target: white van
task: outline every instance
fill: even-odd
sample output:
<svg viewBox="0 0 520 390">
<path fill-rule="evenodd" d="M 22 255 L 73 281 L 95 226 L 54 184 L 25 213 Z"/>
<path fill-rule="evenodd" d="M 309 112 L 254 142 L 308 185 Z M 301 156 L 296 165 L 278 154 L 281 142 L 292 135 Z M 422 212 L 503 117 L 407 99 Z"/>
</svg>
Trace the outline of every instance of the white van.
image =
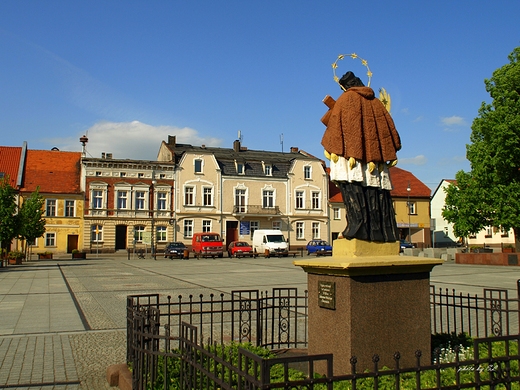
<svg viewBox="0 0 520 390">
<path fill-rule="evenodd" d="M 253 236 L 253 251 L 258 254 L 263 254 L 267 253 L 271 256 L 288 256 L 288 246 L 287 242 L 285 238 L 280 230 L 270 229 L 260 229 L 254 231 Z"/>
</svg>

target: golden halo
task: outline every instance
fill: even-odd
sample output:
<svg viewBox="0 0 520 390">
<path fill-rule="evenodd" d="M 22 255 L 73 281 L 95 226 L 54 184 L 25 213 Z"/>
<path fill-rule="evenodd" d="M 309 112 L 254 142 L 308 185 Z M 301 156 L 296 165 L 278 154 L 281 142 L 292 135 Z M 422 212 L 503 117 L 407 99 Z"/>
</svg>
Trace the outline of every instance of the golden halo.
<svg viewBox="0 0 520 390">
<path fill-rule="evenodd" d="M 338 83 L 343 90 L 345 90 L 341 84 L 339 83 L 339 79 L 336 74 L 336 70 L 338 66 L 337 63 L 341 60 L 348 56 L 352 58 L 353 59 L 359 59 L 363 65 L 367 68 L 368 84 L 367 86 L 370 87 L 371 77 L 372 77 L 372 73 L 368 65 L 368 62 L 364 59 L 360 58 L 357 54 L 353 53 L 349 54 L 340 54 L 336 60 L 332 65 L 334 78 L 334 81 Z"/>
</svg>

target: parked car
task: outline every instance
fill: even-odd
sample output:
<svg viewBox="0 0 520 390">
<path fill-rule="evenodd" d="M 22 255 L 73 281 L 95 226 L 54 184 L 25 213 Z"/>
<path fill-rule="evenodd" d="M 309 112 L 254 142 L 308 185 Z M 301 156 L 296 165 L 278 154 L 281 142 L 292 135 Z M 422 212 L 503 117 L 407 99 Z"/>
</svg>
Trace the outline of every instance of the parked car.
<svg viewBox="0 0 520 390">
<path fill-rule="evenodd" d="M 409 248 L 414 248 L 413 244 L 403 239 L 401 239 L 400 242 L 400 251 L 402 252 L 404 249 Z"/>
<path fill-rule="evenodd" d="M 217 257 L 222 258 L 223 254 L 224 246 L 220 234 L 213 232 L 206 232 L 202 233 L 194 233 L 192 239 L 192 250 L 197 258 L 202 257 Z"/>
<path fill-rule="evenodd" d="M 312 240 L 310 241 L 309 241 L 306 247 L 308 256 L 309 255 L 315 253 L 317 256 L 322 255 L 332 255 L 332 247 L 327 241 L 321 240 Z"/>
<path fill-rule="evenodd" d="M 164 258 L 168 258 L 173 259 L 174 257 L 179 258 L 184 258 L 185 252 L 189 250 L 188 249 L 182 242 L 171 242 L 167 244 L 167 245 L 164 252 Z"/>
<path fill-rule="evenodd" d="M 254 254 L 252 246 L 248 243 L 244 241 L 232 241 L 228 246 L 228 255 L 231 259 L 231 257 L 236 257 L 253 256 Z"/>
</svg>

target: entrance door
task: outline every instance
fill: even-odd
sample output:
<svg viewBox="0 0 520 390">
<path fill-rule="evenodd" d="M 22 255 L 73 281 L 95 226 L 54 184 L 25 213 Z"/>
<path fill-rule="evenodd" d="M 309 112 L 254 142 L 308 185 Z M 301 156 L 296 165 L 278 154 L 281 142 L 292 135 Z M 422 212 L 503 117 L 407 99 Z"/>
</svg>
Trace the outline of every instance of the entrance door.
<svg viewBox="0 0 520 390">
<path fill-rule="evenodd" d="M 226 250 L 230 242 L 238 240 L 238 221 L 227 221 L 226 224 L 226 248 L 225 246 Z"/>
<path fill-rule="evenodd" d="M 72 253 L 73 250 L 78 249 L 78 235 L 68 235 L 67 238 L 67 253 Z"/>
<path fill-rule="evenodd" d="M 116 225 L 116 238 L 115 249 L 118 250 L 125 250 L 127 247 L 127 225 Z"/>
</svg>

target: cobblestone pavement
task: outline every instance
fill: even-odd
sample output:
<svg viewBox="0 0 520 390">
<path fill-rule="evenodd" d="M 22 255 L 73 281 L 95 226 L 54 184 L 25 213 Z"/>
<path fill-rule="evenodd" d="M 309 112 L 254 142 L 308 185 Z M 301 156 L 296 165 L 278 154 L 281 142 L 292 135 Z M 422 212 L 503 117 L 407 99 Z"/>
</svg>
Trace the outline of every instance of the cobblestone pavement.
<svg viewBox="0 0 520 390">
<path fill-rule="evenodd" d="M 92 259 L 74 261 L 62 259 L 29 262 L 22 265 L 0 268 L 0 388 L 33 390 L 68 389 L 109 389 L 105 376 L 108 365 L 126 362 L 126 296 L 132 294 L 157 293 L 174 297 L 193 295 L 226 294 L 234 290 L 255 288 L 262 291 L 277 287 L 296 287 L 304 291 L 307 287 L 307 275 L 298 267 L 294 267 L 292 258 L 258 259 L 206 259 L 170 260 L 161 258 L 140 260 L 120 256 L 104 257 L 92 255 Z M 520 268 L 504 267 L 480 267 L 446 264 L 433 270 L 431 281 L 437 286 L 472 293 L 481 293 L 483 288 L 497 287 L 508 288 L 516 293 L 516 280 L 520 279 Z"/>
</svg>

